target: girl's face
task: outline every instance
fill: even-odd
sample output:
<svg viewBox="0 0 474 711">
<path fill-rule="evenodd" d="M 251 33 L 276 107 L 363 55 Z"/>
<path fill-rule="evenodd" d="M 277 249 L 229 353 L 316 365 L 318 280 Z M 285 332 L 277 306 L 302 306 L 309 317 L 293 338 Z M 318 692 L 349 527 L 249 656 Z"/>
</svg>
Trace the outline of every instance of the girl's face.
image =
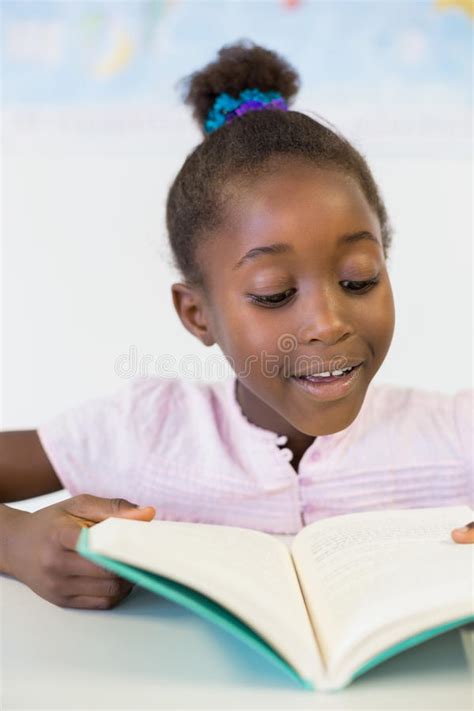
<svg viewBox="0 0 474 711">
<path fill-rule="evenodd" d="M 241 399 L 249 411 L 245 413 L 254 423 L 281 432 L 288 431 L 288 424 L 300 432 L 313 436 L 331 434 L 349 426 L 360 410 L 369 384 L 383 362 L 391 343 L 395 323 L 394 302 L 382 246 L 380 223 L 355 180 L 335 171 L 323 170 L 302 162 L 288 162 L 277 170 L 236 189 L 228 202 L 228 216 L 225 227 L 201 246 L 197 256 L 205 279 L 206 293 L 201 303 L 199 330 L 174 298 L 184 324 L 208 346 L 216 341 L 237 374 Z M 323 384 L 316 390 L 294 377 L 298 374 L 319 373 L 361 362 L 348 383 Z"/>
</svg>

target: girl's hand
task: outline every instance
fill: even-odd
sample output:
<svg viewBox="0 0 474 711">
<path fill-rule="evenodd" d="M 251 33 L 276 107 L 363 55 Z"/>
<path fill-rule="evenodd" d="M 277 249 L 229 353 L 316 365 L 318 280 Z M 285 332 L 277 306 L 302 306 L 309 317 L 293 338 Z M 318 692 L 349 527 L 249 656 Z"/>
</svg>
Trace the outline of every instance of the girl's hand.
<svg viewBox="0 0 474 711">
<path fill-rule="evenodd" d="M 23 515 L 13 518 L 7 532 L 8 542 L 7 547 L 8 573 L 27 585 L 40 596 L 48 601 L 61 607 L 73 608 L 108 609 L 113 607 L 131 592 L 133 584 L 84 558 L 75 549 L 81 529 L 112 516 L 130 518 L 146 521 L 152 520 L 156 512 L 152 506 L 140 508 L 123 499 L 108 499 L 82 494 L 32 513 L 22 512 Z"/>
<path fill-rule="evenodd" d="M 460 543 L 474 543 L 474 520 L 462 528 L 454 529 L 451 533 L 452 538 L 455 542 Z"/>
</svg>

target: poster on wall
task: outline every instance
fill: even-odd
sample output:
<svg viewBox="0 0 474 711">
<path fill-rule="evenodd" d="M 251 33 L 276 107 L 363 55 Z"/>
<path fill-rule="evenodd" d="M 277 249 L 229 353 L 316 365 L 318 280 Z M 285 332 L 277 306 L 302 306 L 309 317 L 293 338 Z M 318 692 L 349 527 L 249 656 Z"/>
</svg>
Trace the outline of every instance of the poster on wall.
<svg viewBox="0 0 474 711">
<path fill-rule="evenodd" d="M 26 136 L 53 141 L 62 137 L 100 138 L 118 145 L 123 137 L 148 140 L 153 151 L 153 135 L 190 121 L 181 106 L 177 81 L 213 58 L 221 45 L 245 38 L 281 52 L 296 66 L 303 83 L 295 108 L 327 116 L 349 134 L 385 151 L 413 150 L 463 152 L 469 143 L 472 99 L 470 54 L 473 12 L 470 0 L 429 0 L 412 3 L 396 0 L 342 2 L 311 0 L 270 0 L 263 2 L 233 0 L 198 2 L 190 0 L 138 0 L 134 2 L 54 2 L 39 0 L 19 2 L 7 0 L 2 3 L 1 66 L 4 137 L 10 148 L 19 147 Z"/>
</svg>

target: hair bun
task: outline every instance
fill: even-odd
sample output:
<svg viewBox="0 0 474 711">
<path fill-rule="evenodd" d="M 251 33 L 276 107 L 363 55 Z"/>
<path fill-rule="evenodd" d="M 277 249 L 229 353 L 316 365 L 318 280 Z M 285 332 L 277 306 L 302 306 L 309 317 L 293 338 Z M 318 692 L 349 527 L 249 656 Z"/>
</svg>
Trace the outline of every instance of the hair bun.
<svg viewBox="0 0 474 711">
<path fill-rule="evenodd" d="M 218 53 L 218 58 L 204 67 L 181 80 L 184 102 L 193 107 L 193 115 L 202 129 L 208 114 L 217 96 L 221 93 L 225 92 L 236 98 L 243 89 L 255 88 L 264 92 L 272 90 L 280 92 L 287 102 L 296 94 L 299 88 L 299 77 L 296 71 L 286 60 L 276 53 L 255 44 L 249 40 L 243 40 L 236 43 L 223 46 Z"/>
</svg>

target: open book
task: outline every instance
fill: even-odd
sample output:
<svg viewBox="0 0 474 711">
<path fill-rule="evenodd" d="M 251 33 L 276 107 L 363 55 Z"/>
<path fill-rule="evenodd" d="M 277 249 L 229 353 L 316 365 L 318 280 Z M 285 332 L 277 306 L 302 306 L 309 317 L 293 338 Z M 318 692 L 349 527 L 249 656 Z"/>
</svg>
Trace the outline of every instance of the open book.
<svg viewBox="0 0 474 711">
<path fill-rule="evenodd" d="M 272 660 L 309 689 L 332 690 L 343 688 L 355 678 L 386 659 L 445 631 L 474 621 L 473 576 L 474 546 L 452 542 L 449 532 L 474 518 L 470 507 L 458 506 L 348 514 L 327 518 L 304 527 L 287 545 L 276 536 L 250 529 L 209 524 L 160 521 L 143 522 L 112 517 L 81 531 L 76 550 L 92 562 L 171 600 L 220 625 Z"/>
</svg>

